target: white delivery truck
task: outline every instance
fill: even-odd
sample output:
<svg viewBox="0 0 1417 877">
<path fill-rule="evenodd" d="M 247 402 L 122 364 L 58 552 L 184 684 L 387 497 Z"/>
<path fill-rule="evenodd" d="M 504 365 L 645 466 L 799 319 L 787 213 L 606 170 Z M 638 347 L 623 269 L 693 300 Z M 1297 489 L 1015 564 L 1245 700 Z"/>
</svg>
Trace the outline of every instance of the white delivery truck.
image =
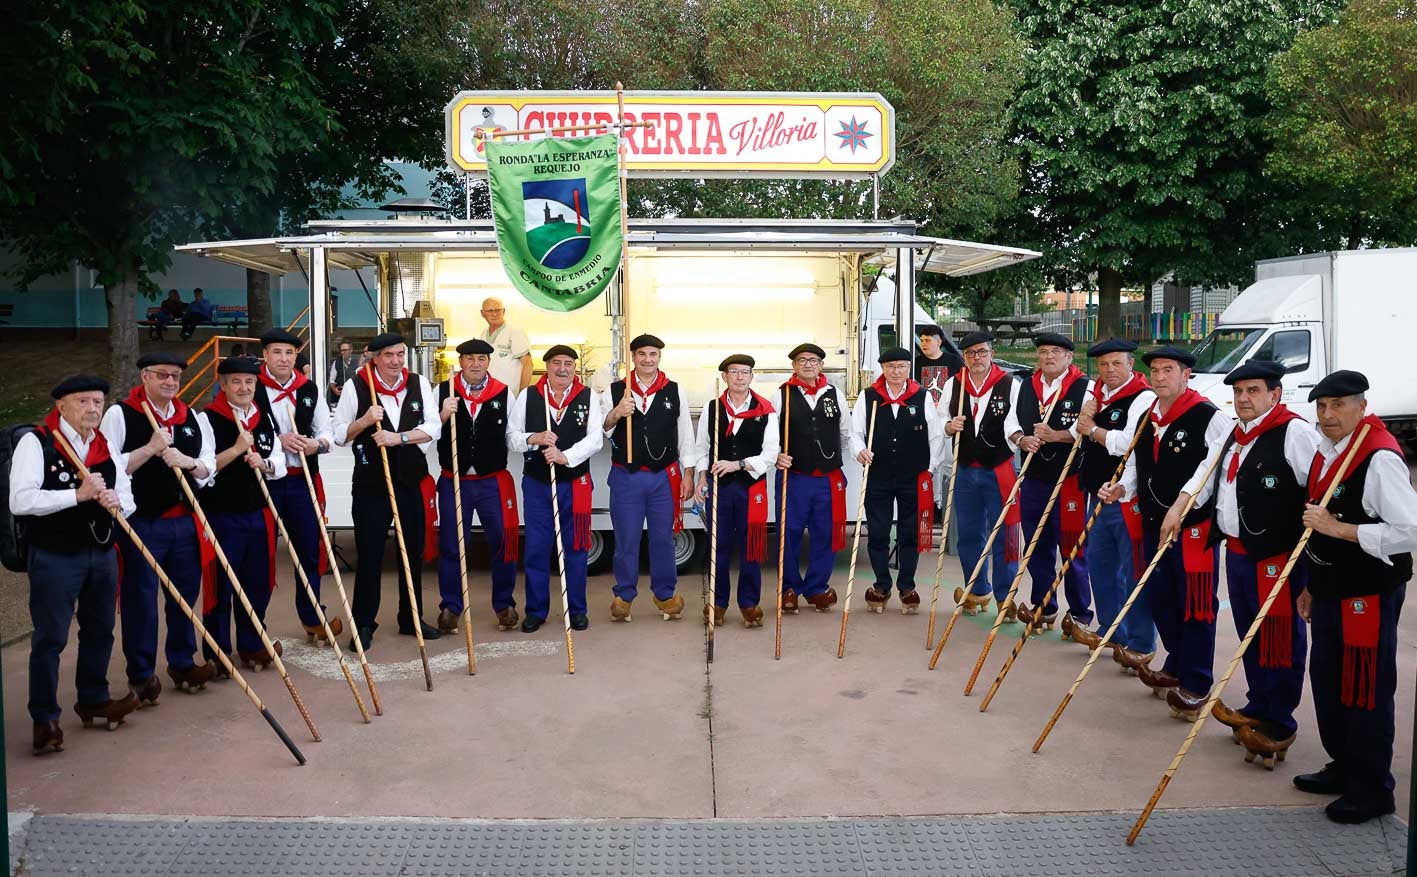
<svg viewBox="0 0 1417 877">
<path fill-rule="evenodd" d="M 1222 312 L 1216 328 L 1195 350 L 1197 361 L 1191 386 L 1227 412 L 1233 409 L 1232 392 L 1223 383 L 1224 375 L 1251 358 L 1273 360 L 1285 365 L 1283 403 L 1310 420 L 1314 419 L 1314 405 L 1306 400 L 1310 389 L 1325 375 L 1342 368 L 1367 374 L 1372 387 L 1367 394 L 1369 411 L 1382 417 L 1393 431 L 1407 440 L 1417 438 L 1417 382 L 1407 374 L 1409 361 L 1403 351 L 1412 343 L 1412 329 L 1417 326 L 1417 247 L 1329 252 L 1256 262 L 1255 280 Z"/>
</svg>

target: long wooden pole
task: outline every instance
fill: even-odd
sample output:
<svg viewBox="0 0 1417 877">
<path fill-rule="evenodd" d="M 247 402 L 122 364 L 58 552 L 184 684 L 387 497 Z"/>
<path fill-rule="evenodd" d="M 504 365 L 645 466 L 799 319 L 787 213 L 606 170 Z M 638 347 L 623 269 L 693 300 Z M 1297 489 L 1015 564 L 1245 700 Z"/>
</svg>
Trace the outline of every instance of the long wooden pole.
<svg viewBox="0 0 1417 877">
<path fill-rule="evenodd" d="M 617 104 L 617 158 L 620 193 L 619 206 L 619 216 L 621 228 L 621 258 L 620 271 L 621 355 L 625 364 L 625 392 L 631 396 L 633 405 L 633 369 L 627 329 L 628 316 L 628 196 L 627 149 L 624 136 L 625 118 L 624 86 L 618 80 L 615 85 Z M 625 418 L 626 458 L 627 464 L 633 464 L 633 412 Z M 679 503 L 680 499 L 674 496 L 673 501 Z"/>
<path fill-rule="evenodd" d="M 463 473 L 459 461 L 459 432 L 457 424 L 463 401 L 454 384 L 454 380 L 451 375 L 448 380 L 449 398 L 456 400 L 457 406 L 449 420 L 449 425 L 452 431 L 450 440 L 451 458 L 453 468 L 452 485 L 458 541 L 458 557 L 463 605 L 462 620 L 464 631 L 469 675 L 475 675 L 476 669 L 470 607 L 470 601 L 465 542 L 466 534 L 461 496 L 461 482 Z"/>
<path fill-rule="evenodd" d="M 872 460 L 864 465 L 862 481 L 859 494 L 855 528 L 849 566 L 847 587 L 845 596 L 836 657 L 843 659 L 859 549 L 859 542 L 864 514 L 864 507 Z M 865 448 L 870 451 L 873 443 L 876 420 L 880 404 L 872 406 Z"/>
<path fill-rule="evenodd" d="M 315 741 L 319 742 L 321 737 L 292 680 L 261 619 L 248 598 L 185 474 L 173 466 L 171 470 L 192 507 L 202 528 L 210 540 L 217 558 L 227 575 L 233 590 L 247 613 L 254 629 L 264 646 Z M 143 409 L 154 431 L 162 429 L 149 402 L 144 400 Z"/>
<path fill-rule="evenodd" d="M 167 592 L 170 599 L 174 600 L 193 625 L 200 639 L 210 648 L 224 668 L 272 728 L 300 765 L 305 765 L 306 759 L 295 744 L 226 654 L 218 645 L 202 623 L 198 614 L 185 599 L 123 515 L 116 510 L 109 509 L 110 514 L 152 569 Z M 60 448 L 83 479 L 90 477 L 90 473 L 79 456 L 61 432 L 56 430 L 54 435 Z"/>
<path fill-rule="evenodd" d="M 1036 613 L 1029 619 L 1023 634 L 1007 659 L 980 705 L 980 712 L 986 711 L 1006 676 L 1031 637 L 1040 616 Z M 1081 534 L 1062 567 L 1056 576 L 1043 602 L 1045 607 L 1061 585 L 1068 570 L 1077 556 L 1082 551 L 1091 529 L 1104 504 L 1103 500 L 1099 498 L 1096 502 Z M 1114 483 L 1121 478 L 1127 460 L 1133 452 L 1142 431 L 1141 425 L 1137 425 L 1130 443 L 1120 460 L 1109 483 Z"/>
<path fill-rule="evenodd" d="M 1215 684 L 1179 750 L 1162 776 L 1150 799 L 1127 836 L 1127 845 L 1134 844 L 1200 731 L 1230 680 L 1270 609 L 1307 545 L 1313 532 L 1312 528 L 1306 527 L 1242 640 L 1223 675 Z M 1337 487 L 1341 483 L 1370 429 L 1369 424 L 1363 424 L 1350 446 L 1320 503 L 1321 508 L 1327 507 Z"/>
<path fill-rule="evenodd" d="M 782 598 L 784 587 L 785 563 L 785 547 L 787 508 L 786 502 L 790 469 L 781 471 L 781 486 L 779 500 L 779 512 L 777 522 L 778 548 L 777 581 L 775 608 L 776 619 L 774 643 L 774 660 L 780 660 L 781 654 L 783 612 L 782 607 Z M 784 386 L 782 455 L 789 455 L 791 401 L 793 389 L 790 384 Z M 793 563 L 797 563 L 798 559 L 794 558 Z"/>
<path fill-rule="evenodd" d="M 1111 639 L 1119 627 L 1167 550 L 1174 543 L 1174 536 L 1160 544 L 1138 582 L 1111 625 L 1102 637 L 1097 647 L 1092 650 L 1088 660 L 1052 715 L 1032 748 L 1032 752 L 1037 753 L 1095 663 L 1098 659 L 1104 647 Z M 1220 458 L 1218 454 L 1205 471 L 1202 482 L 1209 481 Z M 1181 516 L 1183 520 L 1194 506 L 1195 500 L 1193 495 L 1184 505 Z"/>
<path fill-rule="evenodd" d="M 934 644 L 933 640 L 940 589 L 943 563 L 948 538 L 958 466 L 959 452 L 961 441 L 958 433 L 953 436 L 952 461 L 946 496 L 945 506 L 942 512 L 942 527 L 940 544 L 937 553 L 937 561 L 929 613 L 926 648 L 931 650 Z M 961 368 L 958 377 L 957 401 L 955 416 L 962 416 L 964 398 L 967 394 L 965 387 L 965 369 Z"/>
<path fill-rule="evenodd" d="M 402 567 L 404 582 L 413 622 L 413 628 L 420 655 L 427 691 L 432 691 L 433 683 L 422 626 L 422 617 L 412 579 L 409 552 L 406 544 L 388 457 L 387 449 L 380 444 L 379 450 Z M 372 362 L 365 365 L 366 376 L 371 396 L 371 404 L 378 405 L 378 391 Z M 380 424 L 375 424 L 375 430 L 382 428 Z"/>
<path fill-rule="evenodd" d="M 575 671 L 574 649 L 569 616 L 568 585 L 566 575 L 565 553 L 562 536 L 556 473 L 556 463 L 549 463 L 551 499 L 553 515 L 553 527 L 560 577 L 560 588 L 562 600 L 564 636 L 566 644 L 568 673 L 573 675 Z"/>
<path fill-rule="evenodd" d="M 711 420 L 713 450 L 710 473 L 713 491 L 710 524 L 711 535 L 709 547 L 709 603 L 706 614 L 707 628 L 707 662 L 712 663 L 714 658 L 716 598 L 718 585 L 717 568 L 717 545 L 719 538 L 718 519 L 719 497 L 719 476 L 714 467 L 719 460 L 721 440 L 718 432 L 719 424 L 719 409 L 723 406 L 719 379 L 715 377 L 715 386 L 713 408 L 713 416 Z"/>
</svg>

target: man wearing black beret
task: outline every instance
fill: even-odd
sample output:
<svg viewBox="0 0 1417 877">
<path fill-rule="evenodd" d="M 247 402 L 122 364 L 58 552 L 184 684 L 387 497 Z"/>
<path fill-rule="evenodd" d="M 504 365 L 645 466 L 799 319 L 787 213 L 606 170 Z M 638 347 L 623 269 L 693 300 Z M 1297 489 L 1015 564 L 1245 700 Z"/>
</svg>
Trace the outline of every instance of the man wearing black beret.
<svg viewBox="0 0 1417 877">
<path fill-rule="evenodd" d="M 75 617 L 79 626 L 76 678 L 78 700 L 74 708 L 83 722 L 121 723 L 141 702 L 131 689 L 122 700 L 111 700 L 107 675 L 113 643 L 117 562 L 112 542 L 117 529 L 110 513 L 131 514 L 134 508 L 128 476 L 111 453 L 103 433 L 97 429 L 109 384 L 90 375 L 74 375 L 60 382 L 50 393 L 56 404 L 36 431 L 25 433 L 15 445 L 9 472 L 9 508 L 27 544 L 27 570 L 30 581 L 30 613 L 34 630 L 30 642 L 28 707 L 33 723 L 33 754 L 61 751 L 63 743 L 58 696 L 60 658 Z M 84 479 L 62 448 L 74 451 L 91 474 Z"/>
<path fill-rule="evenodd" d="M 1367 377 L 1355 371 L 1337 371 L 1322 380 L 1311 392 L 1322 437 L 1310 471 L 1303 525 L 1314 530 L 1306 549 L 1309 568 L 1308 588 L 1298 596 L 1297 611 L 1311 626 L 1310 678 L 1320 739 L 1331 761 L 1319 771 L 1294 777 L 1294 785 L 1304 792 L 1339 796 L 1326 807 L 1328 818 L 1341 823 L 1356 823 L 1394 812 L 1394 781 L 1391 768 L 1395 723 L 1397 629 L 1417 543 L 1417 500 L 1400 445 L 1377 416 L 1366 413 Z M 1362 426 L 1369 429 L 1326 509 L 1318 506 Z"/>
<path fill-rule="evenodd" d="M 629 343 L 633 364 L 626 378 L 613 382 L 599 401 L 605 415 L 603 428 L 612 445 L 612 467 L 608 475 L 609 507 L 616 536 L 613 566 L 615 579 L 611 615 L 612 621 L 628 622 L 638 587 L 641 534 L 647 535 L 652 600 L 665 619 L 678 619 L 685 603 L 678 593 L 673 535 L 683 530 L 683 503 L 692 496 L 694 484 L 694 434 L 687 401 L 680 387 L 659 368 L 664 341 L 653 335 L 641 334 Z"/>
</svg>

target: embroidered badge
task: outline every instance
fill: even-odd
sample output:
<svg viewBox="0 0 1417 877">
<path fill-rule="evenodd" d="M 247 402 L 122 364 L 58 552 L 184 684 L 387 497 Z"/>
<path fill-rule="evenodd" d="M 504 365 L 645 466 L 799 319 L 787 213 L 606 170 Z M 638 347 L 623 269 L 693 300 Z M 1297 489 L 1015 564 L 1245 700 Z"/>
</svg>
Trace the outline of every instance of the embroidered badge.
<svg viewBox="0 0 1417 877">
<path fill-rule="evenodd" d="M 1069 500 L 1067 503 L 1067 511 L 1072 512 L 1076 512 L 1078 507 L 1076 501 Z"/>
<path fill-rule="evenodd" d="M 1366 601 L 1361 598 L 1352 600 L 1352 610 L 1355 615 L 1361 615 L 1366 613 Z"/>
<path fill-rule="evenodd" d="M 1273 577 L 1278 575 L 1278 566 L 1275 564 L 1267 564 L 1265 568 L 1265 574 L 1269 577 Z"/>
<path fill-rule="evenodd" d="M 507 499 L 505 504 L 507 509 L 511 510 L 514 506 L 514 499 Z"/>
<path fill-rule="evenodd" d="M 302 400 L 304 406 L 308 408 L 313 406 L 313 398 L 307 397 Z"/>
<path fill-rule="evenodd" d="M 1197 539 L 1200 537 L 1200 531 L 1198 527 L 1192 527 L 1189 531 L 1190 538 Z"/>
<path fill-rule="evenodd" d="M 1343 495 L 1346 485 L 1341 483 L 1334 491 L 1332 495 L 1333 499 L 1336 499 Z"/>
<path fill-rule="evenodd" d="M 1278 483 L 1277 478 L 1273 475 L 1267 475 L 1262 478 L 1262 485 L 1267 489 L 1275 489 Z"/>
<path fill-rule="evenodd" d="M 907 406 L 909 416 L 914 416 L 917 410 L 916 406 L 912 405 Z"/>
<path fill-rule="evenodd" d="M 183 426 L 181 430 L 183 435 L 189 437 L 194 434 L 192 426 Z"/>
<path fill-rule="evenodd" d="M 1109 417 L 1111 421 L 1115 422 L 1120 420 L 1122 416 L 1122 411 L 1119 409 L 1115 409 L 1110 412 Z"/>
<path fill-rule="evenodd" d="M 415 400 L 410 403 L 410 409 L 416 412 L 421 410 L 421 403 Z"/>
<path fill-rule="evenodd" d="M 1062 406 L 1065 411 L 1072 409 L 1073 405 L 1073 400 L 1064 399 Z"/>
<path fill-rule="evenodd" d="M 492 400 L 491 407 L 496 410 L 501 408 L 500 400 Z"/>
<path fill-rule="evenodd" d="M 58 474 L 58 480 L 62 483 L 68 483 L 71 478 L 70 474 L 66 471 L 60 471 Z"/>
<path fill-rule="evenodd" d="M 1187 437 L 1187 432 L 1184 430 L 1177 430 L 1175 434 L 1175 441 L 1183 443 Z"/>
</svg>

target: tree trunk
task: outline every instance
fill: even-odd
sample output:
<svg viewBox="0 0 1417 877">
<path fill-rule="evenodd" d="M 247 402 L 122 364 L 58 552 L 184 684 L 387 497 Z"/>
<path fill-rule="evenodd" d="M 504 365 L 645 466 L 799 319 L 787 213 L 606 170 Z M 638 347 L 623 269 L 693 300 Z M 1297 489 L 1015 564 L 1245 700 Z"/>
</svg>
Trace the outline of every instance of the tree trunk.
<svg viewBox="0 0 1417 877">
<path fill-rule="evenodd" d="M 272 308 L 270 292 L 271 277 L 269 273 L 250 268 L 246 268 L 247 292 L 247 305 L 250 335 L 257 338 L 264 332 L 273 327 Z"/>
<path fill-rule="evenodd" d="M 1347 248 L 1351 250 L 1360 249 L 1363 240 L 1364 222 L 1362 215 L 1358 213 L 1351 218 L 1348 236 Z"/>
<path fill-rule="evenodd" d="M 115 391 L 120 391 L 134 385 L 137 379 L 136 360 L 138 356 L 139 342 L 136 307 L 138 295 L 137 280 L 133 273 L 127 271 L 120 279 L 104 286 L 109 332 L 109 379 Z"/>
<path fill-rule="evenodd" d="M 1122 285 L 1122 275 L 1113 268 L 1100 267 L 1097 272 L 1098 294 L 1098 314 L 1097 336 L 1098 340 L 1120 336 L 1121 332 L 1120 296 Z"/>
</svg>

